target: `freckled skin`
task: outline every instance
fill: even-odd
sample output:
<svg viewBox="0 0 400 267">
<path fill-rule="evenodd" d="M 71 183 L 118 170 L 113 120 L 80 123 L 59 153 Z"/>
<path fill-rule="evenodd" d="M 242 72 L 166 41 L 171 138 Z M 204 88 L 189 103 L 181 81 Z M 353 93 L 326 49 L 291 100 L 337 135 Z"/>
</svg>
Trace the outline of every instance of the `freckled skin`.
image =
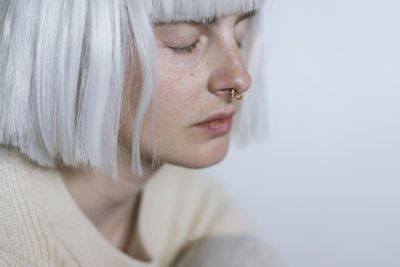
<svg viewBox="0 0 400 267">
<path fill-rule="evenodd" d="M 232 87 L 239 92 L 244 92 L 250 88 L 251 79 L 243 64 L 237 42 L 238 31 L 245 29 L 245 25 L 234 25 L 238 15 L 234 15 L 221 18 L 217 24 L 200 26 L 194 29 L 195 26 L 183 25 L 174 25 L 155 27 L 155 33 L 158 50 L 158 88 L 155 119 L 156 125 L 156 145 L 159 161 L 191 168 L 197 168 L 206 167 L 217 163 L 224 158 L 228 150 L 230 138 L 229 134 L 217 137 L 192 125 L 203 121 L 210 116 L 219 113 L 228 113 L 237 110 L 239 104 L 232 101 L 229 92 Z M 135 86 L 127 89 L 122 108 L 121 116 L 119 142 L 122 149 L 129 151 L 131 146 L 132 130 L 132 123 L 137 95 L 140 90 L 140 74 L 136 63 L 134 74 Z M 141 154 L 144 161 L 152 158 L 153 145 L 151 117 L 151 106 L 144 121 L 141 141 Z M 166 44 L 168 37 L 176 32 L 180 35 L 172 40 L 185 40 L 187 34 L 190 43 L 179 46 L 179 48 L 192 43 L 192 39 L 200 41 L 194 50 L 186 55 L 179 54 L 171 50 L 170 44 Z M 174 27 L 178 27 L 175 31 Z"/>
</svg>

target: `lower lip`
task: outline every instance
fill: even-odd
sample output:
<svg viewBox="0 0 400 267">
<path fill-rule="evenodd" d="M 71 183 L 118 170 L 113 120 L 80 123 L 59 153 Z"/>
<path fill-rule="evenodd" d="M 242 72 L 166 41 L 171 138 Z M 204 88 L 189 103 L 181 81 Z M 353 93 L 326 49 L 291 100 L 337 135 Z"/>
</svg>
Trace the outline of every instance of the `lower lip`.
<svg viewBox="0 0 400 267">
<path fill-rule="evenodd" d="M 216 120 L 200 124 L 199 124 L 195 126 L 205 130 L 210 133 L 216 136 L 221 136 L 226 134 L 230 132 L 232 124 L 232 117 L 229 117 L 229 118 L 221 120 Z"/>
</svg>

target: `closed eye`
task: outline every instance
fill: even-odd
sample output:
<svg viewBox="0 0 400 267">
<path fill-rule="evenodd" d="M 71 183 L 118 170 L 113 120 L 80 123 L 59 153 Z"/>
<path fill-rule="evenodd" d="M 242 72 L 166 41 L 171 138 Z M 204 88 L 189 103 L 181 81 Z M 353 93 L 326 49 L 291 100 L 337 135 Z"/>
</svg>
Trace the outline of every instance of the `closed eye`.
<svg viewBox="0 0 400 267">
<path fill-rule="evenodd" d="M 192 52 L 196 47 L 199 41 L 197 41 L 192 44 L 188 46 L 182 47 L 170 47 L 175 53 L 184 54 L 184 55 Z"/>
<path fill-rule="evenodd" d="M 196 47 L 199 41 L 197 41 L 192 44 L 188 46 L 182 47 L 169 47 L 176 53 L 185 55 L 191 53 Z M 239 49 L 243 48 L 242 47 L 242 43 L 238 41 L 236 43 Z"/>
</svg>

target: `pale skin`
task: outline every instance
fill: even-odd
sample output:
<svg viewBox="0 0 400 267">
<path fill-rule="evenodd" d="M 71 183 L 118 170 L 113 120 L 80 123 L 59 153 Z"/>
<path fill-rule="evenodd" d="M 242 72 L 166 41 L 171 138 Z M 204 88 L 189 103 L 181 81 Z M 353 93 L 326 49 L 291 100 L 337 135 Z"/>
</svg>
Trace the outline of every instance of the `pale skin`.
<svg viewBox="0 0 400 267">
<path fill-rule="evenodd" d="M 241 19 L 242 13 L 220 18 L 212 23 L 203 24 L 183 23 L 158 25 L 154 27 L 158 51 L 158 87 L 156 117 L 156 145 L 160 162 L 192 168 L 201 168 L 215 164 L 222 160 L 226 154 L 229 146 L 230 133 L 220 136 L 215 136 L 204 130 L 194 126 L 214 114 L 237 112 L 238 104 L 231 100 L 230 92 L 232 88 L 240 92 L 246 92 L 251 84 L 251 79 L 242 61 L 238 44 L 243 40 L 249 18 Z M 129 158 L 131 144 L 134 109 L 139 88 L 134 87 L 127 90 L 127 96 L 122 108 L 119 138 L 120 151 L 118 165 L 118 181 L 114 182 L 108 177 L 94 171 L 62 168 L 60 172 L 67 188 L 71 195 L 83 212 L 111 244 L 123 251 L 127 250 L 127 244 L 134 243 L 134 258 L 148 260 L 136 235 L 137 207 L 141 190 L 146 182 L 157 170 L 153 169 L 151 160 L 153 148 L 151 113 L 150 107 L 143 125 L 142 137 L 140 141 L 141 148 L 143 176 L 132 175 Z M 140 74 L 133 70 L 134 81 L 140 81 Z M 193 44 L 189 52 L 188 47 Z"/>
</svg>

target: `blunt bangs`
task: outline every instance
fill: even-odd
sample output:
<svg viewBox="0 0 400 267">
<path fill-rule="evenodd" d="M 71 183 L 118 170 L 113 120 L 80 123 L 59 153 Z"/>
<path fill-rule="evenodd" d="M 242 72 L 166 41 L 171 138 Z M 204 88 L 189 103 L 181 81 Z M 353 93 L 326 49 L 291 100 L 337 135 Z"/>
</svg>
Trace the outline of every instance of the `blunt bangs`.
<svg viewBox="0 0 400 267">
<path fill-rule="evenodd" d="M 200 22 L 206 18 L 219 17 L 255 10 L 259 8 L 262 1 L 260 0 L 152 0 L 152 4 L 150 14 L 153 23 L 164 23 L 186 21 L 190 20 Z"/>
</svg>

